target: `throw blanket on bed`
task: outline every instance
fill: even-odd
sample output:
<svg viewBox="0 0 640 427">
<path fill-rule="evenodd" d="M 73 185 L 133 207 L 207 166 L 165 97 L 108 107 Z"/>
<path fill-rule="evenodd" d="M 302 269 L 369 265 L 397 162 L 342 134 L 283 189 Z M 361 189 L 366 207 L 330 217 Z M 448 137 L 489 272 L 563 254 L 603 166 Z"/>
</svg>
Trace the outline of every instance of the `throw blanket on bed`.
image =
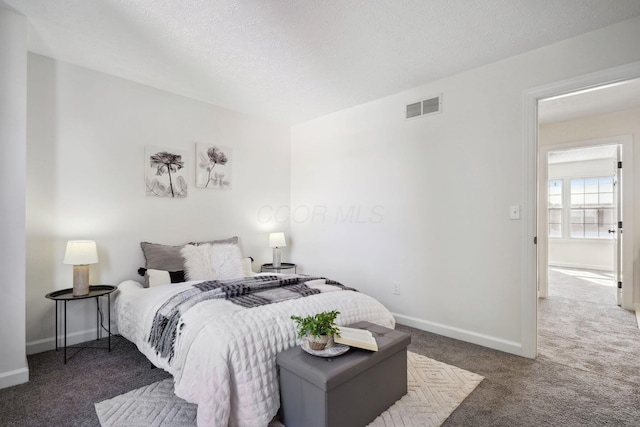
<svg viewBox="0 0 640 427">
<path fill-rule="evenodd" d="M 285 276 L 273 276 L 256 276 L 230 280 L 217 280 L 200 282 L 168 299 L 155 314 L 148 340 L 149 344 L 155 349 L 157 354 L 171 363 L 174 356 L 176 338 L 184 324 L 180 323 L 181 315 L 196 304 L 212 299 L 224 299 L 246 308 L 250 308 L 321 293 L 318 289 L 309 288 L 305 282 L 321 279 L 325 280 L 327 284 L 339 287 L 344 290 L 355 291 L 335 281 L 323 278 L 299 275 Z"/>
</svg>

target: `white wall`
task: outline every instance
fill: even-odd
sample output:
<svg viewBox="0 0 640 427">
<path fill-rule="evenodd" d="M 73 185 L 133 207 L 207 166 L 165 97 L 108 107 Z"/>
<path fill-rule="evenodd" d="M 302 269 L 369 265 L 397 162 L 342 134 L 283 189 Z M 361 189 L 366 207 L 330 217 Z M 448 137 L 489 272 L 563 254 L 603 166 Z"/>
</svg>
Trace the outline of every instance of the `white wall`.
<svg viewBox="0 0 640 427">
<path fill-rule="evenodd" d="M 634 165 L 640 164 L 640 148 L 638 144 L 640 140 L 640 108 L 623 111 L 587 117 L 556 123 L 542 125 L 539 130 L 539 140 L 541 145 L 555 145 L 579 141 L 604 138 L 621 135 L 631 135 L 633 140 L 633 159 Z M 633 282 L 634 298 L 636 310 L 640 310 L 640 254 L 634 253 L 633 259 L 634 273 Z M 640 173 L 634 171 L 633 193 L 634 207 L 638 205 L 640 198 Z M 633 224 L 640 224 L 640 208 L 635 208 L 632 218 Z M 640 242 L 640 227 L 635 226 L 632 238 L 634 242 Z"/>
<path fill-rule="evenodd" d="M 0 389 L 28 381 L 29 374 L 24 346 L 25 336 L 25 183 L 27 84 L 26 76 L 27 62 L 26 44 L 27 40 L 26 18 L 0 7 L 0 78 L 0 158 L 4 159 L 0 173 L 0 232 L 1 238 L 0 254 Z"/>
<path fill-rule="evenodd" d="M 611 271 L 614 269 L 614 251 L 615 247 L 613 239 L 573 239 L 569 237 L 570 229 L 570 220 L 569 209 L 565 208 L 563 220 L 563 236 L 559 238 L 548 238 L 548 265 L 575 268 L 581 268 Z M 608 176 L 613 176 L 616 163 L 616 159 L 599 159 L 594 160 L 549 164 L 548 169 L 548 180 L 557 179 L 565 180 L 564 205 L 569 207 L 570 194 L 568 190 L 571 178 L 578 178 Z M 545 145 L 544 141 L 540 141 L 540 146 Z"/>
<path fill-rule="evenodd" d="M 523 97 L 529 88 L 640 60 L 640 19 L 635 19 L 572 39 L 296 126 L 292 133 L 292 205 L 294 211 L 314 206 L 319 215 L 292 220 L 292 257 L 309 272 L 329 275 L 376 297 L 396 313 L 399 322 L 517 354 L 523 354 L 522 279 L 524 236 L 522 222 L 509 219 L 509 205 L 520 205 L 528 212 L 525 202 Z M 443 114 L 407 121 L 402 117 L 405 104 L 439 93 L 443 93 Z M 362 218 L 343 221 L 335 213 L 351 206 L 361 206 Z M 401 296 L 391 295 L 393 281 L 400 281 Z"/>
<path fill-rule="evenodd" d="M 71 287 L 72 266 L 62 264 L 66 241 L 72 239 L 93 239 L 98 243 L 99 263 L 91 266 L 90 283 L 117 284 L 126 279 L 140 279 L 135 271 L 145 263 L 139 244 L 142 240 L 172 245 L 239 235 L 244 253 L 255 257 L 254 270 L 272 258 L 267 237 L 276 224 L 258 218 L 262 207 L 289 203 L 290 193 L 290 127 L 257 119 L 214 106 L 30 53 L 28 60 L 27 241 L 27 340 L 29 353 L 54 348 L 54 303 L 44 297 L 50 291 Z M 144 196 L 145 145 L 187 150 L 191 156 L 187 158 L 189 193 L 186 199 L 154 198 Z M 195 142 L 219 144 L 232 148 L 232 189 L 228 191 L 195 188 Z M 69 303 L 69 331 L 72 342 L 95 338 L 95 302 Z M 276 229 L 289 235 L 289 224 L 278 224 Z"/>
<path fill-rule="evenodd" d="M 614 267 L 614 247 L 613 240 L 595 240 L 581 241 L 558 239 L 549 239 L 548 256 L 549 266 L 574 268 L 609 271 L 613 271 Z"/>
</svg>

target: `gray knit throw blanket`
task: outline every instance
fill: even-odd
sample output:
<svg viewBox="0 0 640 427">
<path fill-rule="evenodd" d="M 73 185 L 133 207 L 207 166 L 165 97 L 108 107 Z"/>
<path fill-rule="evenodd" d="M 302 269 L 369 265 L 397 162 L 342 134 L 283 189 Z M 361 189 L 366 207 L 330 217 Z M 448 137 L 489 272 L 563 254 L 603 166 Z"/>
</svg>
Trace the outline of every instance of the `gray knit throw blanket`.
<svg viewBox="0 0 640 427">
<path fill-rule="evenodd" d="M 206 281 L 195 284 L 190 288 L 170 297 L 158 310 L 155 314 L 148 340 L 151 345 L 162 358 L 167 358 L 170 364 L 174 356 L 174 346 L 178 331 L 185 326 L 179 322 L 182 314 L 198 303 L 212 299 L 225 299 L 246 309 L 321 293 L 318 289 L 309 288 L 305 283 L 312 280 L 325 279 L 327 284 L 337 286 L 345 290 L 356 291 L 335 281 L 318 277 L 299 275 L 263 275 L 230 280 L 220 280 Z"/>
</svg>

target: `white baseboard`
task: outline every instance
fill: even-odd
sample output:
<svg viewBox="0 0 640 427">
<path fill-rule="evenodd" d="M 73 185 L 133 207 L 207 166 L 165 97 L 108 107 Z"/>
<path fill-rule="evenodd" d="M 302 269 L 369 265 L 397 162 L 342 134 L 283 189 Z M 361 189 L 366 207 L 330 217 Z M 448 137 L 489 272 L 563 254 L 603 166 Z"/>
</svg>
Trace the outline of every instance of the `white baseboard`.
<svg viewBox="0 0 640 427">
<path fill-rule="evenodd" d="M 10 371 L 0 373 L 0 389 L 6 388 L 28 382 L 29 380 L 29 370 L 25 359 L 25 367 Z"/>
<path fill-rule="evenodd" d="M 591 264 L 569 263 L 553 263 L 549 262 L 549 267 L 568 268 L 582 269 L 591 270 L 597 270 L 606 271 L 610 272 L 613 271 L 613 267 L 609 265 L 597 265 Z"/>
<path fill-rule="evenodd" d="M 48 338 L 27 342 L 26 347 L 26 351 L 27 355 L 35 354 L 55 349 L 56 345 L 55 338 L 52 336 Z M 85 342 L 95 340 L 97 336 L 95 327 L 93 329 L 71 333 L 67 334 L 67 346 L 76 345 Z M 64 347 L 64 335 L 60 334 L 58 343 L 59 347 Z M 112 325 L 111 328 L 111 334 L 114 335 L 118 334 L 117 328 Z M 107 331 L 103 330 L 101 337 L 106 339 L 107 335 Z"/>
<path fill-rule="evenodd" d="M 402 314 L 392 313 L 395 318 L 397 323 L 451 338 L 479 345 L 501 351 L 517 355 L 522 356 L 522 344 L 517 342 L 510 341 L 457 328 L 444 325 L 409 316 L 401 315 Z"/>
</svg>

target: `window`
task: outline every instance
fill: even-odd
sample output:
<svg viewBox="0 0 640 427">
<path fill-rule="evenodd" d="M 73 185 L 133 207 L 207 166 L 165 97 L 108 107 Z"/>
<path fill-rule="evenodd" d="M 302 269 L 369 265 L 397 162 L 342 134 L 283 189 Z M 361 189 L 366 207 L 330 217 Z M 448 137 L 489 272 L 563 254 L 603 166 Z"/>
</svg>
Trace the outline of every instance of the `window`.
<svg viewBox="0 0 640 427">
<path fill-rule="evenodd" d="M 562 192 L 563 180 L 550 180 L 548 183 L 548 237 L 557 238 L 561 238 L 562 234 L 563 190 Z"/>
<path fill-rule="evenodd" d="M 614 186 L 613 177 L 597 177 L 593 178 L 571 179 L 570 184 L 570 219 L 571 225 L 570 238 L 611 239 L 614 235 L 607 231 L 614 228 L 614 213 L 613 196 Z"/>
</svg>

